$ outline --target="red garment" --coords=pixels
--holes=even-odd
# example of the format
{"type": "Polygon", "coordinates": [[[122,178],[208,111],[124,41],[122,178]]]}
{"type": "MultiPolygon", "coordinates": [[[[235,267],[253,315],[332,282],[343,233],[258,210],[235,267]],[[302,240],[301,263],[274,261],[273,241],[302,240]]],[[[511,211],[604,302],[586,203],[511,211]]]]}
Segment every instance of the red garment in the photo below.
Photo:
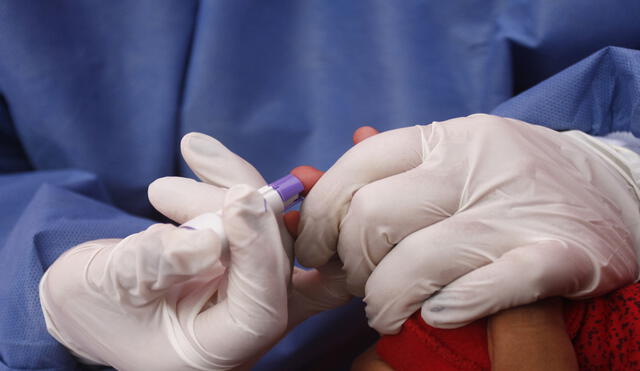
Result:
{"type": "MultiPolygon", "coordinates": [[[[565,301],[565,322],[574,347],[581,370],[640,370],[640,284],[634,284],[618,290],[608,295],[583,301],[565,301]]],[[[404,324],[400,334],[382,337],[378,343],[376,349],[381,358],[397,371],[430,370],[447,371],[452,370],[491,370],[487,347],[486,320],[480,320],[459,329],[449,330],[436,329],[426,324],[417,312],[404,324]]]]}

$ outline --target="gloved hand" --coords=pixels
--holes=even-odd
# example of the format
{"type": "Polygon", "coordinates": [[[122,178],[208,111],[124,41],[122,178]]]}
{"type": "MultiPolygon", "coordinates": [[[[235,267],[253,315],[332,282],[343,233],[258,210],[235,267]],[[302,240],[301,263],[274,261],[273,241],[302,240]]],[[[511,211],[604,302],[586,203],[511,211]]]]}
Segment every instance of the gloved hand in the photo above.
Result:
{"type": "Polygon", "coordinates": [[[214,231],[181,229],[169,224],[158,224],[122,240],[101,240],[87,242],[68,251],[55,261],[41,280],[40,295],[48,329],[53,336],[77,355],[91,362],[110,365],[120,370],[212,370],[227,369],[240,365],[279,337],[285,329],[287,317],[287,284],[290,273],[290,264],[282,245],[279,229],[272,211],[265,208],[264,199],[258,192],[246,185],[238,185],[225,192],[222,219],[229,243],[230,261],[226,271],[220,263],[220,243],[214,231]],[[224,297],[215,296],[219,285],[225,286],[224,297]]]}
{"type": "Polygon", "coordinates": [[[364,141],[347,152],[317,183],[302,205],[301,231],[295,246],[296,256],[304,266],[318,266],[329,260],[337,251],[347,273],[347,286],[353,294],[365,297],[370,325],[382,333],[395,333],[409,316],[419,308],[425,321],[436,327],[453,328],[501,310],[551,296],[580,298],[602,294],[638,279],[639,216],[637,195],[622,175],[592,148],[570,136],[520,121],[485,115],[472,115],[426,126],[409,127],[382,133],[364,141]]]}
{"type": "MultiPolygon", "coordinates": [[[[216,210],[227,189],[241,183],[257,188],[264,186],[266,182],[256,169],[243,159],[229,150],[217,140],[201,133],[189,133],[181,141],[181,151],[185,161],[202,182],[180,177],[167,177],[156,180],[149,186],[149,198],[154,207],[164,215],[177,223],[181,224],[201,214],[216,210]]],[[[288,311],[288,329],[314,314],[340,306],[348,302],[351,296],[346,290],[344,282],[345,276],[338,261],[331,261],[317,269],[305,270],[295,267],[292,272],[288,311]]],[[[293,261],[293,245],[291,235],[287,231],[287,226],[292,235],[296,235],[298,212],[291,212],[285,217],[289,223],[286,227],[282,217],[277,218],[283,246],[291,261],[293,261]]],[[[319,171],[309,167],[298,167],[292,172],[306,184],[313,183],[320,176],[319,171]]]]}

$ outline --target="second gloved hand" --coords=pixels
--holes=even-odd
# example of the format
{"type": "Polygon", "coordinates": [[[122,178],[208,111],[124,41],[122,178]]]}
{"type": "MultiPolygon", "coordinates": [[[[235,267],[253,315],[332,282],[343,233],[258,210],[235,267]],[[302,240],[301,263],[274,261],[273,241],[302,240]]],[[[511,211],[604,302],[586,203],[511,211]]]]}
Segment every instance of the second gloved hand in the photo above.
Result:
{"type": "Polygon", "coordinates": [[[411,314],[422,307],[422,317],[435,327],[456,327],[503,309],[532,302],[542,297],[559,296],[578,298],[599,295],[636,280],[638,276],[637,248],[640,241],[640,220],[637,191],[622,170],[574,137],[520,121],[485,115],[473,115],[430,125],[404,128],[376,135],[351,149],[320,179],[303,204],[300,235],[296,242],[296,256],[303,265],[312,266],[324,264],[337,252],[344,263],[350,292],[365,297],[370,325],[383,333],[395,333],[411,314]]]}
{"type": "Polygon", "coordinates": [[[40,294],[48,329],[54,337],[78,356],[89,362],[109,365],[122,370],[222,370],[239,366],[262,351],[284,332],[287,320],[287,286],[291,267],[282,246],[279,229],[272,211],[266,208],[263,197],[249,186],[239,185],[228,190],[224,196],[223,223],[229,241],[230,259],[226,272],[220,263],[220,242],[214,232],[182,229],[166,224],[158,224],[122,240],[105,240],[91,241],[76,247],[61,256],[48,270],[41,281],[40,294]],[[226,289],[224,297],[219,297],[216,290],[223,283],[226,289]]]}

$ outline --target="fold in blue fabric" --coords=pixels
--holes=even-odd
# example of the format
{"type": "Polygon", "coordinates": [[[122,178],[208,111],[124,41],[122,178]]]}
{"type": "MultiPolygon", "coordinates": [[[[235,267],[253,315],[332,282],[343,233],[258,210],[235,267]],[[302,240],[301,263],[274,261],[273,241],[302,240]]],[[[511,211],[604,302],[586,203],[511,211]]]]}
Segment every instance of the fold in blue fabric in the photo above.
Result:
{"type": "MultiPolygon", "coordinates": [[[[0,270],[0,370],[70,370],[85,369],[46,332],[36,290],[42,274],[58,255],[77,244],[92,239],[128,236],[159,220],[146,199],[146,186],[157,177],[172,175],[193,176],[179,156],[179,138],[190,130],[213,135],[256,166],[269,181],[277,178],[299,164],[309,164],[325,170],[349,147],[352,131],[365,123],[383,130],[481,112],[492,112],[561,130],[578,129],[597,135],[620,130],[640,135],[640,51],[640,4],[636,1],[607,2],[491,1],[451,2],[406,1],[399,3],[381,0],[340,2],[310,1],[257,2],[253,1],[56,1],[42,2],[0,1],[0,270]]],[[[348,306],[319,315],[297,328],[256,365],[257,370],[346,369],[354,354],[368,346],[376,336],[366,326],[362,304],[356,300],[348,306]]]]}

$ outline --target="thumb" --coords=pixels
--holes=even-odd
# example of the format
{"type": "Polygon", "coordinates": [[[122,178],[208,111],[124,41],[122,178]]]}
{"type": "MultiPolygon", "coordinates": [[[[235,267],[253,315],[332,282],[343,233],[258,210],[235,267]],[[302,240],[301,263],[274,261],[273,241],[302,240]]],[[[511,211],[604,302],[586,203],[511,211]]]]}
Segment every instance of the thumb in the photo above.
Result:
{"type": "Polygon", "coordinates": [[[536,243],[516,248],[506,253],[492,263],[477,269],[457,279],[443,288],[424,303],[421,310],[423,319],[432,326],[440,328],[457,328],[475,320],[509,308],[534,302],[542,298],[567,295],[592,286],[593,264],[590,259],[582,250],[557,241],[541,241],[536,243]]]}
{"type": "Polygon", "coordinates": [[[249,324],[256,318],[265,317],[278,317],[282,315],[283,306],[286,319],[286,304],[287,290],[286,286],[290,273],[290,264],[281,242],[279,230],[275,216],[260,194],[247,186],[241,185],[230,189],[225,200],[225,207],[223,211],[223,222],[229,241],[231,255],[227,296],[233,298],[229,309],[237,320],[249,324]]]}
{"type": "MultiPolygon", "coordinates": [[[[262,348],[282,334],[286,327],[287,317],[287,284],[290,274],[290,263],[283,248],[276,219],[271,209],[266,206],[264,198],[255,190],[245,185],[240,185],[232,188],[227,192],[222,216],[225,231],[229,240],[230,256],[227,278],[227,290],[223,300],[198,316],[195,329],[198,340],[208,352],[230,360],[244,359],[259,352],[262,348]]],[[[235,366],[232,361],[224,367],[235,366]]]]}

